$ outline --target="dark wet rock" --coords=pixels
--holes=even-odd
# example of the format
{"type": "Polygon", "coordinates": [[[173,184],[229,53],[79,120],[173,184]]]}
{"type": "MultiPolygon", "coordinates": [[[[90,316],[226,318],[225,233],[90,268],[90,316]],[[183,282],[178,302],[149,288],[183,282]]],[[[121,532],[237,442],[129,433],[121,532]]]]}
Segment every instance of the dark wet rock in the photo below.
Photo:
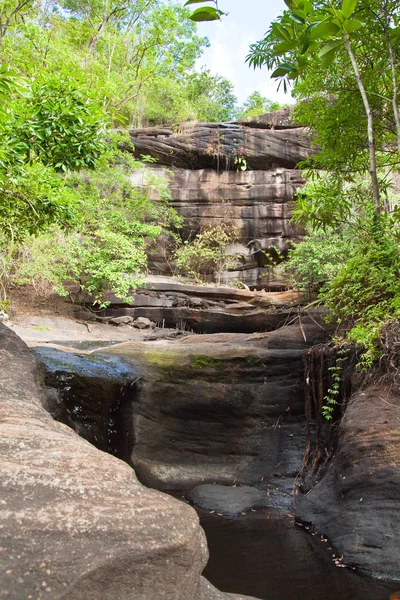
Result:
{"type": "Polygon", "coordinates": [[[281,338],[265,335],[253,341],[252,336],[230,336],[215,343],[211,336],[195,336],[171,343],[160,343],[151,347],[141,344],[127,344],[105,350],[105,355],[117,354],[136,368],[141,377],[140,388],[133,406],[134,445],[131,460],[140,479],[146,484],[159,489],[190,489],[197,485],[216,482],[228,485],[262,485],[266,490],[273,480],[272,496],[279,495],[279,485],[275,482],[282,477],[286,494],[287,478],[294,479],[300,468],[304,444],[303,349],[313,341],[311,330],[318,337],[322,331],[315,325],[303,325],[310,337],[308,342],[301,342],[301,332],[295,332],[298,326],[281,329],[281,338]],[[291,350],[289,340],[295,340],[295,346],[291,350]]]}
{"type": "Polygon", "coordinates": [[[325,476],[305,497],[300,497],[296,503],[296,513],[299,518],[313,524],[318,531],[328,536],[339,556],[344,555],[343,562],[373,575],[390,579],[400,578],[400,532],[399,509],[400,477],[400,395],[375,384],[352,395],[340,428],[337,452],[325,476]]]}
{"type": "Polygon", "coordinates": [[[132,367],[124,364],[118,357],[105,357],[75,354],[58,349],[45,347],[36,347],[34,353],[46,367],[45,383],[47,387],[47,408],[54,418],[70,426],[82,437],[101,450],[108,452],[128,462],[133,434],[131,424],[132,405],[135,395],[138,375],[132,367]]]}
{"type": "MultiPolygon", "coordinates": [[[[0,479],[2,509],[0,513],[0,598],[15,600],[26,598],[57,600],[152,600],[164,598],[168,600],[204,600],[208,585],[199,577],[207,559],[207,550],[204,535],[193,509],[174,499],[143,487],[130,467],[112,456],[102,453],[63,424],[56,422],[42,407],[40,386],[43,379],[37,362],[23,342],[8,328],[0,325],[0,441],[2,460],[0,479]]],[[[220,595],[211,587],[216,599],[229,600],[230,594],[220,595]]]]}
{"type": "Polygon", "coordinates": [[[266,493],[253,487],[245,486],[234,487],[208,484],[203,484],[189,491],[186,495],[190,502],[197,507],[226,515],[236,516],[248,510],[265,506],[266,493]]]}

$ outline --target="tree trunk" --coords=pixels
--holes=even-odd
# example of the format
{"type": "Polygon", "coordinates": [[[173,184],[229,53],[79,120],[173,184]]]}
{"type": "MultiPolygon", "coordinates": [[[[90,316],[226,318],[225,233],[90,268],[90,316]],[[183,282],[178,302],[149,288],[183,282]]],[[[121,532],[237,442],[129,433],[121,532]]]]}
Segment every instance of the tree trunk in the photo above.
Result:
{"type": "Polygon", "coordinates": [[[368,139],[370,159],[370,166],[369,171],[371,180],[374,204],[377,213],[381,212],[380,188],[377,173],[376,152],[372,112],[369,101],[360,73],[352,48],[350,43],[349,36],[345,33],[345,44],[354,72],[359,90],[361,94],[368,122],[368,139]]]}
{"type": "Polygon", "coordinates": [[[396,126],[397,145],[399,157],[400,157],[400,118],[398,102],[398,85],[396,69],[396,63],[387,22],[386,20],[385,27],[385,35],[389,50],[390,62],[392,74],[393,93],[392,100],[393,109],[396,126]]]}

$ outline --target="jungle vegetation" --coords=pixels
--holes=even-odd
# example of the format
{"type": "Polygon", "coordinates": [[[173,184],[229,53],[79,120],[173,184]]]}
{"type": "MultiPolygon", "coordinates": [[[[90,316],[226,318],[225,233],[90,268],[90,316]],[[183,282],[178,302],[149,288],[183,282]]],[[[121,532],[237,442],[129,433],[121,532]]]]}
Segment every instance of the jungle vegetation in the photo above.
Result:
{"type": "MultiPolygon", "coordinates": [[[[299,193],[294,217],[308,228],[309,236],[292,250],[286,268],[294,283],[302,290],[319,290],[319,297],[330,309],[332,317],[339,323],[341,340],[354,342],[362,348],[362,361],[368,368],[382,353],[381,335],[384,327],[400,318],[400,217],[398,175],[400,162],[399,76],[400,72],[400,2],[396,0],[285,0],[286,8],[270,27],[262,39],[252,44],[247,60],[250,67],[268,69],[278,85],[291,92],[296,100],[294,120],[310,128],[316,153],[301,165],[307,182],[305,188],[299,193]]],[[[229,18],[223,11],[229,9],[229,0],[203,2],[201,7],[196,0],[189,0],[188,4],[197,4],[191,16],[193,20],[229,18]]]]}
{"type": "Polygon", "coordinates": [[[146,169],[146,156],[142,161],[134,160],[131,153],[121,151],[119,146],[129,147],[129,137],[123,133],[127,128],[166,124],[177,125],[183,121],[227,121],[239,115],[253,114],[255,107],[269,102],[258,93],[242,107],[238,106],[231,82],[205,69],[197,71],[194,64],[208,44],[207,39],[198,35],[187,9],[170,0],[3,0],[0,4],[0,301],[6,306],[9,285],[31,284],[39,295],[54,287],[60,293],[66,294],[65,280],[76,281],[100,302],[105,289],[113,288],[122,299],[128,299],[130,289],[139,283],[146,269],[148,252],[155,240],[163,236],[171,249],[179,245],[180,218],[168,204],[169,190],[165,180],[146,169]],[[132,186],[128,175],[137,168],[146,170],[146,186],[140,191],[132,186]]]}

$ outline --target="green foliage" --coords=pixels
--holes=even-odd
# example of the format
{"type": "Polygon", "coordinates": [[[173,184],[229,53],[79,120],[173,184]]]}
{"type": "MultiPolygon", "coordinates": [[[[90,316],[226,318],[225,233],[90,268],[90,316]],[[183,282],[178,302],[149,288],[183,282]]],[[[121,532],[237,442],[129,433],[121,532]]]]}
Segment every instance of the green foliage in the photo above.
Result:
{"type": "Polygon", "coordinates": [[[192,21],[199,22],[220,20],[221,16],[224,14],[218,7],[218,0],[186,0],[185,7],[190,5],[197,4],[213,3],[216,6],[203,6],[194,10],[189,17],[192,21]]]}
{"type": "Polygon", "coordinates": [[[93,169],[101,155],[106,150],[105,135],[106,118],[104,113],[96,101],[92,99],[82,80],[74,80],[71,76],[61,72],[56,75],[43,74],[34,80],[28,92],[22,95],[20,104],[15,106],[15,121],[12,125],[13,140],[24,153],[25,162],[39,160],[42,164],[54,167],[57,171],[78,170],[84,168],[93,169]]]}
{"type": "Polygon", "coordinates": [[[260,92],[255,91],[247,98],[243,104],[238,110],[238,118],[245,118],[257,116],[263,114],[277,110],[288,107],[288,104],[282,105],[276,102],[274,102],[262,96],[260,92]]]}
{"type": "Polygon", "coordinates": [[[331,281],[336,275],[349,254],[349,240],[342,234],[337,233],[332,230],[325,231],[312,231],[300,244],[295,244],[293,248],[289,250],[288,259],[284,266],[285,273],[289,278],[292,284],[299,290],[308,292],[311,300],[311,294],[319,291],[323,285],[331,281]]]}
{"type": "Polygon", "coordinates": [[[41,296],[53,289],[63,296],[67,293],[64,284],[67,280],[78,282],[82,288],[92,294],[97,302],[103,304],[104,292],[112,289],[122,301],[131,301],[130,291],[142,283],[147,264],[148,246],[162,234],[168,235],[180,226],[181,219],[169,205],[170,196],[167,179],[147,171],[144,165],[134,160],[128,152],[122,152],[111,149],[102,157],[98,170],[84,171],[70,175],[65,184],[80,201],[80,216],[72,232],[68,233],[53,228],[49,233],[27,239],[13,251],[12,280],[18,285],[30,283],[41,296]],[[129,177],[133,169],[142,169],[145,183],[144,189],[134,188],[129,177]]]}
{"type": "Polygon", "coordinates": [[[337,349],[335,364],[328,368],[331,381],[330,386],[324,399],[325,403],[322,408],[322,413],[326,420],[331,421],[336,407],[337,407],[338,401],[342,386],[343,374],[344,369],[349,358],[350,349],[348,345],[341,344],[337,349]]]}
{"type": "Polygon", "coordinates": [[[227,252],[227,247],[232,243],[235,238],[235,233],[230,226],[220,226],[211,227],[196,235],[195,239],[191,242],[186,241],[175,253],[176,261],[176,266],[178,273],[195,278],[197,281],[201,282],[205,274],[214,274],[218,283],[220,278],[220,273],[232,263],[232,258],[227,252]]]}
{"type": "MultiPolygon", "coordinates": [[[[18,114],[19,109],[27,99],[23,91],[23,83],[15,74],[2,67],[0,74],[0,97],[6,108],[0,111],[0,232],[12,240],[22,240],[25,236],[41,231],[54,224],[58,224],[63,227],[73,226],[77,217],[78,201],[76,195],[57,175],[52,165],[45,164],[36,157],[28,155],[34,134],[31,130],[31,137],[26,137],[28,125],[25,129],[24,121],[18,114]]],[[[68,133],[63,134],[68,142],[68,133]]]]}
{"type": "Polygon", "coordinates": [[[362,349],[361,364],[365,367],[370,367],[381,352],[380,343],[380,331],[383,325],[400,318],[400,248],[398,236],[389,217],[383,215],[377,223],[375,218],[364,221],[349,258],[341,267],[337,275],[330,283],[324,295],[325,303],[331,311],[331,315],[347,333],[346,337],[362,349]]]}
{"type": "Polygon", "coordinates": [[[147,123],[152,126],[161,123],[178,123],[193,120],[197,121],[214,122],[228,121],[236,117],[236,98],[233,92],[233,86],[229,81],[219,75],[212,75],[207,69],[200,72],[190,73],[183,76],[177,81],[170,79],[160,79],[157,85],[147,92],[142,114],[139,118],[141,123],[147,123]]]}

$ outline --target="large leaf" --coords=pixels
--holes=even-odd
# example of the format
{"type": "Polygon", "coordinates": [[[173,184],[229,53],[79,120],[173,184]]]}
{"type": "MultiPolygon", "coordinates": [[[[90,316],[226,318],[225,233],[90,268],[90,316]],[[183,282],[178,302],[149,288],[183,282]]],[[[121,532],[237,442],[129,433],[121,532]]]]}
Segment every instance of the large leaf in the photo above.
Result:
{"type": "Polygon", "coordinates": [[[213,2],[215,4],[214,0],[188,0],[184,5],[184,7],[194,4],[201,3],[213,2]]]}
{"type": "Polygon", "coordinates": [[[334,59],[336,55],[336,48],[325,53],[321,58],[321,64],[324,68],[328,68],[330,66],[334,59]]]}
{"type": "Polygon", "coordinates": [[[343,16],[347,19],[352,15],[355,10],[356,9],[358,0],[343,0],[342,7],[342,12],[343,16]]]}
{"type": "Polygon", "coordinates": [[[310,42],[310,37],[309,33],[306,33],[304,37],[302,46],[301,51],[301,53],[302,55],[306,53],[309,48],[310,42]]]}
{"type": "Polygon", "coordinates": [[[293,50],[297,47],[297,42],[294,40],[290,41],[284,41],[274,45],[274,55],[279,56],[284,53],[293,50]]]}
{"type": "Polygon", "coordinates": [[[212,7],[204,7],[197,9],[191,14],[189,18],[193,21],[198,22],[211,21],[220,20],[220,18],[223,13],[220,11],[212,7]]]}
{"type": "Polygon", "coordinates": [[[270,77],[275,78],[285,76],[291,73],[293,74],[297,73],[297,69],[296,68],[293,64],[289,63],[281,63],[275,70],[270,77]]]}
{"type": "Polygon", "coordinates": [[[326,22],[322,22],[313,27],[310,33],[310,39],[315,40],[319,39],[324,40],[329,39],[329,37],[338,33],[339,27],[333,23],[328,21],[326,22]]]}
{"type": "Polygon", "coordinates": [[[343,45],[343,40],[336,40],[329,42],[322,47],[319,53],[320,58],[322,58],[327,54],[332,51],[336,51],[337,49],[343,45]]]}
{"type": "Polygon", "coordinates": [[[305,22],[305,18],[298,12],[292,12],[288,15],[291,20],[298,24],[304,24],[305,22]]]}
{"type": "Polygon", "coordinates": [[[358,20],[354,19],[350,19],[345,21],[343,25],[343,29],[348,33],[351,33],[361,28],[363,23],[358,20]]]}
{"type": "Polygon", "coordinates": [[[282,41],[291,41],[291,37],[290,33],[285,27],[278,23],[273,23],[272,26],[272,32],[274,36],[278,39],[282,41]]]}

